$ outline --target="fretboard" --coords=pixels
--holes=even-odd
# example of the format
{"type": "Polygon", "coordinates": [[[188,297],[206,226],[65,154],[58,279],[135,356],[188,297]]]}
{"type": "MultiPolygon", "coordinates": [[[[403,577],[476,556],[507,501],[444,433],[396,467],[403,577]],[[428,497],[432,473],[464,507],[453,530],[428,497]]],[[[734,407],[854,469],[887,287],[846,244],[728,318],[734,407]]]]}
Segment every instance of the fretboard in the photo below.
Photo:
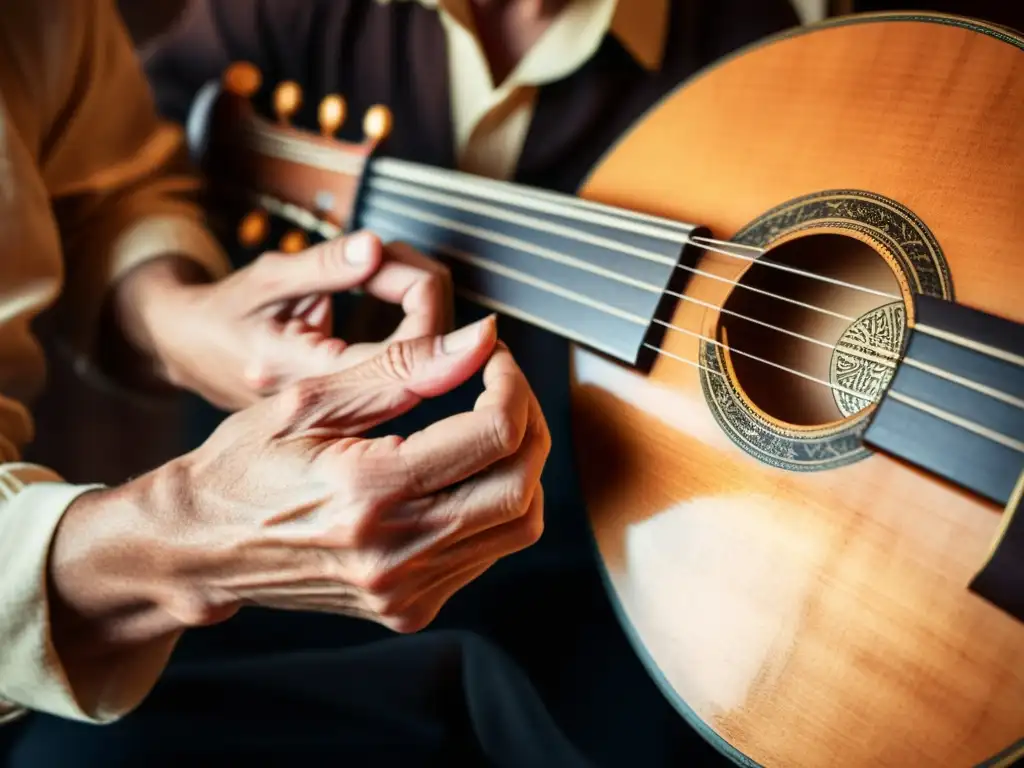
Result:
{"type": "Polygon", "coordinates": [[[1008,505],[1024,467],[1024,326],[954,303],[919,295],[916,302],[916,319],[904,357],[863,438],[868,445],[907,461],[1001,505],[1008,505]]]}
{"type": "Polygon", "coordinates": [[[372,161],[366,171],[353,224],[370,228],[389,239],[402,239],[446,262],[460,293],[481,305],[508,314],[609,355],[629,365],[646,368],[648,344],[656,346],[665,328],[654,319],[668,320],[688,274],[679,265],[695,227],[631,213],[582,201],[576,197],[383,158],[372,161]]]}

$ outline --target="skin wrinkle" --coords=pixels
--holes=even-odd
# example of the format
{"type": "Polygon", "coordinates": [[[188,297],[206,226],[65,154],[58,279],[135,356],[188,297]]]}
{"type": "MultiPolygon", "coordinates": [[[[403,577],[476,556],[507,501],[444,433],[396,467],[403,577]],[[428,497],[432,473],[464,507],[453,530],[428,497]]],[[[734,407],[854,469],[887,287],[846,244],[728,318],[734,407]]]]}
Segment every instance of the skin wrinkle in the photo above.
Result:
{"type": "MultiPolygon", "coordinates": [[[[413,488],[436,504],[453,498],[438,488],[436,453],[424,450],[417,463],[396,469],[387,463],[410,442],[351,439],[344,448],[319,453],[310,481],[323,471],[348,491],[341,497],[316,497],[287,517],[272,512],[281,502],[263,497],[264,526],[272,531],[269,539],[239,528],[239,536],[220,546],[222,576],[210,575],[208,591],[248,603],[271,587],[266,599],[276,603],[284,592],[300,605],[329,593],[344,606],[386,605],[389,611],[379,620],[400,629],[416,627],[439,610],[438,596],[450,590],[453,576],[475,567],[488,567],[499,555],[494,548],[518,549],[536,535],[537,524],[530,519],[510,525],[507,521],[528,511],[504,499],[520,497],[508,470],[518,463],[527,471],[519,480],[531,485],[539,481],[539,472],[531,471],[537,433],[525,423],[536,404],[522,385],[522,376],[504,348],[496,345],[490,318],[481,325],[488,333],[476,333],[476,346],[460,352],[463,356],[487,349],[499,355],[484,371],[484,382],[493,397],[481,399],[481,408],[448,421],[480,424],[462,438],[472,436],[478,452],[448,480],[459,483],[464,504],[460,527],[453,529],[453,517],[416,530],[380,524],[390,504],[410,497],[409,478],[419,476],[431,484],[413,488]],[[232,575],[230,553],[237,549],[260,557],[260,569],[246,577],[232,575]],[[326,556],[341,581],[334,592],[318,583],[326,556]],[[470,482],[471,465],[495,461],[494,468],[481,473],[470,482]],[[504,408],[513,411],[497,423],[492,414],[504,408]],[[446,558],[438,554],[456,545],[459,555],[446,558]],[[409,593],[427,601],[425,605],[407,603],[409,593]],[[404,615],[393,615],[397,605],[409,608],[404,615]],[[439,591],[427,588],[440,580],[446,586],[439,591]],[[356,548],[337,547],[340,542],[356,544],[356,548]],[[489,533],[478,532],[489,523],[494,529],[489,533]],[[310,556],[295,560],[301,550],[310,556]]],[[[281,438],[306,455],[324,440],[316,432],[326,420],[355,421],[388,413],[419,396],[411,393],[432,381],[431,366],[439,366],[452,385],[452,376],[462,377],[436,340],[427,338],[410,345],[400,355],[386,354],[352,369],[352,377],[359,385],[321,380],[298,385],[277,409],[278,418],[293,425],[281,438]],[[389,381],[386,397],[380,394],[380,380],[389,381]]],[[[233,456],[219,450],[211,462],[194,461],[192,472],[224,471],[237,462],[233,456]]],[[[240,482],[259,468],[246,464],[235,477],[240,482]]],[[[228,497],[212,506],[232,503],[228,497]]]]}

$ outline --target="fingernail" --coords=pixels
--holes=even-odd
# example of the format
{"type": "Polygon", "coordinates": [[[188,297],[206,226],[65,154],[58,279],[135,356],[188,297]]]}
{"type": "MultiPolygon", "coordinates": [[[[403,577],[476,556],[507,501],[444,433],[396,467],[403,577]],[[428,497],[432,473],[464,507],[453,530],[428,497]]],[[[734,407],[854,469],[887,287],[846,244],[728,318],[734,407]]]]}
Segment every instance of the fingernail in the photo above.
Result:
{"type": "Polygon", "coordinates": [[[446,354],[453,354],[467,349],[473,346],[488,332],[493,324],[494,315],[454,331],[442,337],[442,351],[446,354]]]}
{"type": "Polygon", "coordinates": [[[349,264],[359,266],[363,265],[370,261],[372,253],[372,246],[373,240],[372,236],[369,232],[361,231],[347,238],[344,245],[344,258],[349,264]]]}

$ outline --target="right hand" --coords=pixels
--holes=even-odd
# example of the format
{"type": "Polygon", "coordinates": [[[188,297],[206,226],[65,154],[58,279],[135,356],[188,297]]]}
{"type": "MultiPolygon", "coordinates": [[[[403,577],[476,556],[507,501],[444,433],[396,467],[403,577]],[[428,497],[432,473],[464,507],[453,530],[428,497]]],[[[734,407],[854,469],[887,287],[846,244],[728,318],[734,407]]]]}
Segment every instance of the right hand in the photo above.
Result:
{"type": "MultiPolygon", "coordinates": [[[[543,494],[539,479],[550,448],[550,435],[536,399],[508,350],[497,339],[493,317],[454,333],[392,343],[385,351],[341,373],[305,380],[225,420],[202,446],[154,475],[147,498],[167,500],[147,522],[151,535],[162,544],[174,585],[159,602],[183,626],[199,625],[224,618],[245,604],[340,613],[376,621],[399,632],[415,631],[429,624],[449,597],[502,557],[535,543],[543,530],[543,494]],[[483,366],[484,389],[471,412],[454,415],[408,437],[361,438],[357,435],[463,383],[483,366]]],[[[66,577],[58,586],[66,602],[69,590],[90,588],[66,577]]],[[[59,559],[61,542],[58,536],[54,558],[59,559]]]]}

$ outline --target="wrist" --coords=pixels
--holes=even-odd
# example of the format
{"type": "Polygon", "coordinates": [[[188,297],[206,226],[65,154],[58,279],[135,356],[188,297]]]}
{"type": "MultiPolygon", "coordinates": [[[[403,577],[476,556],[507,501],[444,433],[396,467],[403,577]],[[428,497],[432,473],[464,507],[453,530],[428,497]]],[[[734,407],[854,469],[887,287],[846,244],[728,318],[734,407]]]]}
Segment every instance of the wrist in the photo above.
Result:
{"type": "Polygon", "coordinates": [[[49,557],[49,592],[51,633],[59,654],[67,665],[69,659],[96,661],[180,632],[183,628],[162,607],[162,595],[169,591],[160,565],[165,559],[160,546],[148,533],[144,517],[127,487],[88,492],[77,498],[66,511],[55,533],[49,557]]]}
{"type": "Polygon", "coordinates": [[[201,590],[187,578],[188,569],[181,564],[185,558],[175,537],[175,500],[178,471],[173,462],[123,486],[84,493],[67,510],[56,530],[49,557],[49,590],[51,633],[62,660],[72,656],[77,662],[97,661],[167,638],[175,637],[191,626],[215,622],[235,611],[205,606],[201,590]]]}
{"type": "Polygon", "coordinates": [[[168,334],[179,332],[181,323],[190,316],[189,308],[197,293],[197,288],[211,281],[209,276],[200,265],[184,257],[169,255],[148,261],[132,270],[121,279],[114,289],[110,306],[110,318],[129,351],[127,367],[134,370],[137,375],[169,385],[175,385],[173,372],[174,364],[173,345],[168,343],[168,334]]]}

